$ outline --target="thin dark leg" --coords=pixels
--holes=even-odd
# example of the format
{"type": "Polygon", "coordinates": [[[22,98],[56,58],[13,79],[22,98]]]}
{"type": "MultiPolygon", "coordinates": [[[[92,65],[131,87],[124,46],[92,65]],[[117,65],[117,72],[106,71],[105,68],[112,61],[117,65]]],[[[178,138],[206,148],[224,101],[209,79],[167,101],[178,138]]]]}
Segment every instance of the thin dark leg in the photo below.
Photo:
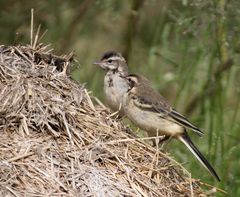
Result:
{"type": "Polygon", "coordinates": [[[170,136],[164,136],[164,138],[159,141],[159,144],[163,144],[162,143],[170,138],[170,136]]]}
{"type": "Polygon", "coordinates": [[[158,142],[159,146],[161,144],[165,141],[169,139],[171,137],[169,136],[165,136],[160,140],[153,139],[152,141],[153,143],[154,148],[158,142]]]}

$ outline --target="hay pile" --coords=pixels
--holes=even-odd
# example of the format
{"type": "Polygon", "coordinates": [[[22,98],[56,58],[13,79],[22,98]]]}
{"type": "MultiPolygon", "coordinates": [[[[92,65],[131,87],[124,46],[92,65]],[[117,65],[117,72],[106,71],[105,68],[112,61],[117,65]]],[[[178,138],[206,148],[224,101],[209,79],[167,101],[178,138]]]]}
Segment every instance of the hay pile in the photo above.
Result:
{"type": "Polygon", "coordinates": [[[118,120],[112,119],[108,110],[102,105],[97,105],[93,103],[86,89],[69,78],[66,72],[71,63],[71,57],[58,57],[53,55],[42,45],[33,48],[29,46],[6,47],[0,45],[0,181],[0,196],[112,196],[193,196],[206,196],[197,181],[190,178],[184,170],[166,155],[141,141],[135,139],[129,134],[129,130],[118,120]]]}

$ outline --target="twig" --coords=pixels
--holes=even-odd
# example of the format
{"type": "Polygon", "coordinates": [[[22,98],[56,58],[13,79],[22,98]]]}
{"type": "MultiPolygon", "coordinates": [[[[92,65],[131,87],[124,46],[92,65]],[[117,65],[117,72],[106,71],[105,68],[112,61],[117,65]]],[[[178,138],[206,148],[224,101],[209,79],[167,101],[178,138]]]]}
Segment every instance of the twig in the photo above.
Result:
{"type": "Polygon", "coordinates": [[[35,153],[33,152],[27,152],[29,153],[25,153],[25,154],[14,157],[7,160],[7,162],[11,162],[24,158],[31,156],[35,153]]]}
{"type": "Polygon", "coordinates": [[[6,186],[6,189],[10,191],[11,193],[17,197],[20,197],[17,193],[10,188],[11,187],[6,186]]]}
{"type": "Polygon", "coordinates": [[[39,33],[41,28],[41,25],[39,25],[35,36],[34,42],[32,47],[34,48],[32,49],[35,49],[38,42],[39,33]]]}
{"type": "Polygon", "coordinates": [[[67,133],[69,137],[69,139],[72,145],[74,145],[74,144],[71,133],[69,129],[65,114],[66,113],[61,113],[63,120],[64,125],[66,129],[67,133]]]}
{"type": "Polygon", "coordinates": [[[31,8],[31,21],[30,34],[30,45],[33,46],[33,29],[34,15],[34,10],[35,9],[31,8]]]}
{"type": "Polygon", "coordinates": [[[161,139],[164,137],[160,136],[157,136],[159,137],[151,137],[137,138],[130,138],[117,140],[113,140],[106,143],[104,144],[111,144],[123,142],[128,142],[135,141],[144,140],[142,141],[147,140],[157,139],[161,139]]]}
{"type": "Polygon", "coordinates": [[[200,182],[200,184],[206,186],[210,188],[216,188],[216,190],[222,193],[227,195],[228,193],[226,191],[211,185],[206,183],[200,182]]]}

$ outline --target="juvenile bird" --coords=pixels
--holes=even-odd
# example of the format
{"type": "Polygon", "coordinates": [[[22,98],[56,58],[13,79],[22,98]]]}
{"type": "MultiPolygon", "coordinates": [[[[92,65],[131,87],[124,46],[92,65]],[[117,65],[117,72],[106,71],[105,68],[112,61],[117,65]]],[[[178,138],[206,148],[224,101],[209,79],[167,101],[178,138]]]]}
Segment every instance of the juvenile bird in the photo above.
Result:
{"type": "Polygon", "coordinates": [[[173,109],[165,99],[156,91],[152,88],[148,80],[142,76],[136,75],[130,75],[126,77],[129,83],[129,87],[127,92],[124,96],[123,101],[123,108],[126,116],[135,124],[140,128],[148,132],[148,136],[156,136],[158,132],[160,136],[161,135],[165,135],[166,139],[170,137],[174,137],[178,139],[186,145],[187,147],[201,163],[219,182],[221,180],[213,168],[207,160],[201,153],[193,143],[186,131],[186,129],[191,129],[199,135],[203,134],[201,130],[188,121],[185,117],[173,109]]]}
{"type": "Polygon", "coordinates": [[[123,114],[122,105],[122,100],[124,93],[126,93],[128,89],[128,81],[124,77],[128,76],[128,67],[126,61],[122,56],[120,53],[113,51],[109,51],[105,53],[104,53],[100,61],[94,63],[95,65],[99,65],[102,69],[106,70],[107,72],[104,78],[104,90],[106,101],[110,108],[114,111],[120,111],[120,116],[124,115],[123,114]]]}

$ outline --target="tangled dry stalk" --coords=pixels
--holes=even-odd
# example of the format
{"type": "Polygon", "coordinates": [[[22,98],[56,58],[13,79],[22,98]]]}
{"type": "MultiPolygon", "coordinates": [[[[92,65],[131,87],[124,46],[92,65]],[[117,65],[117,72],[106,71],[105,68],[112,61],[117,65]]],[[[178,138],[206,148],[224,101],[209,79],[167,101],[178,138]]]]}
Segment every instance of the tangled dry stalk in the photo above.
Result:
{"type": "Polygon", "coordinates": [[[128,133],[132,131],[127,128],[118,120],[113,119],[107,108],[100,104],[95,104],[84,86],[75,82],[68,76],[67,71],[71,63],[72,57],[58,57],[51,54],[44,45],[39,45],[34,48],[30,46],[17,46],[10,47],[0,46],[0,182],[0,196],[96,196],[100,197],[107,196],[203,196],[207,195],[201,188],[199,182],[191,178],[185,170],[167,155],[145,143],[128,133]]]}

